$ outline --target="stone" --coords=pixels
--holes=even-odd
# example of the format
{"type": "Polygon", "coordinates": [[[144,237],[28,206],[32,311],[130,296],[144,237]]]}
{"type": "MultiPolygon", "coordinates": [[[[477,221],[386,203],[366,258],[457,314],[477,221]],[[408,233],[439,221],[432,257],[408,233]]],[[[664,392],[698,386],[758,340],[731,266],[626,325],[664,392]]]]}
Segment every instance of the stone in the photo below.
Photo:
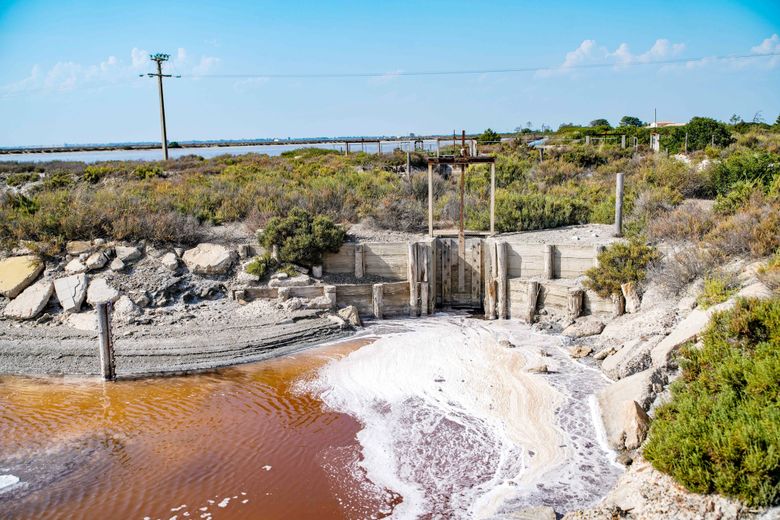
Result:
{"type": "Polygon", "coordinates": [[[71,241],[66,244],[66,250],[67,254],[73,256],[77,256],[82,254],[91,252],[93,249],[93,244],[89,241],[71,241]]]}
{"type": "Polygon", "coordinates": [[[152,300],[149,294],[144,290],[136,290],[130,292],[128,296],[135,305],[141,308],[145,308],[152,304],[152,300]]]}
{"type": "Polygon", "coordinates": [[[608,346],[597,352],[593,357],[596,360],[603,360],[616,352],[616,348],[612,346],[608,346]]]}
{"type": "Polygon", "coordinates": [[[119,297],[119,292],[108,284],[106,280],[102,278],[99,278],[92,281],[89,285],[87,292],[87,302],[93,306],[102,303],[114,303],[119,297]]]}
{"type": "Polygon", "coordinates": [[[322,265],[316,265],[312,267],[312,276],[317,279],[323,278],[322,277],[323,273],[323,269],[322,265]]]}
{"type": "Polygon", "coordinates": [[[596,335],[601,333],[605,326],[603,321],[585,318],[576,320],[573,324],[567,327],[563,330],[562,334],[569,337],[575,338],[579,338],[596,335]]]}
{"type": "Polygon", "coordinates": [[[0,261],[0,294],[12,299],[19,295],[21,292],[31,285],[44,269],[44,262],[38,257],[34,255],[27,255],[23,256],[11,257],[0,261]]]}
{"type": "Polygon", "coordinates": [[[58,301],[65,312],[78,312],[80,309],[86,297],[88,282],[88,277],[84,274],[78,274],[54,280],[54,287],[58,301]]]}
{"type": "Polygon", "coordinates": [[[677,309],[684,312],[689,311],[695,308],[697,304],[697,298],[693,296],[685,296],[679,300],[678,304],[677,309]]]}
{"type": "Polygon", "coordinates": [[[313,284],[311,279],[308,275],[302,274],[301,275],[285,278],[279,278],[273,279],[269,281],[269,287],[294,287],[307,286],[313,284]]]}
{"type": "Polygon", "coordinates": [[[70,314],[65,322],[65,325],[75,329],[96,332],[97,330],[97,314],[94,310],[89,312],[70,314]]]}
{"type": "Polygon", "coordinates": [[[636,401],[631,400],[627,400],[623,402],[621,417],[623,442],[626,449],[631,450],[638,448],[644,440],[647,434],[650,423],[650,418],[644,410],[636,401]]]}
{"type": "Polygon", "coordinates": [[[123,295],[113,304],[113,312],[114,316],[120,319],[125,320],[140,314],[140,310],[128,296],[123,295]]]}
{"type": "Polygon", "coordinates": [[[541,374],[545,374],[549,373],[549,369],[547,365],[541,365],[537,366],[531,367],[527,369],[527,372],[532,373],[541,374]]]}
{"type": "Polygon", "coordinates": [[[245,260],[251,256],[251,249],[250,245],[246,244],[241,244],[237,246],[237,251],[238,255],[241,260],[245,260]]]}
{"type": "Polygon", "coordinates": [[[83,261],[78,258],[74,258],[67,264],[64,269],[66,273],[72,274],[85,273],[88,269],[86,265],[83,261]]]}
{"type": "Polygon", "coordinates": [[[271,279],[277,279],[281,280],[289,278],[289,275],[285,272],[275,272],[271,277],[271,279]]]}
{"type": "Polygon", "coordinates": [[[338,311],[338,316],[354,327],[362,327],[362,321],[359,315],[358,309],[354,305],[350,305],[338,311]]]}
{"type": "Polygon", "coordinates": [[[256,275],[247,272],[243,269],[238,271],[236,278],[236,282],[243,284],[254,284],[260,282],[260,277],[256,275]]]}
{"type": "Polygon", "coordinates": [[[224,246],[216,244],[203,243],[193,248],[185,251],[182,258],[188,269],[195,274],[216,275],[226,273],[230,268],[235,260],[236,254],[224,246]]]}
{"type": "Polygon", "coordinates": [[[641,305],[641,301],[635,285],[632,281],[621,285],[621,289],[625,302],[625,312],[630,313],[635,313],[639,311],[641,305]]]}
{"type": "Polygon", "coordinates": [[[134,262],[138,260],[142,257],[142,253],[140,248],[132,246],[115,246],[115,252],[116,258],[120,260],[126,264],[134,262]]]}
{"type": "Polygon", "coordinates": [[[4,314],[7,317],[20,320],[34,319],[41,313],[46,306],[53,292],[53,284],[49,281],[40,281],[28,287],[5,307],[4,314]]]}
{"type": "Polygon", "coordinates": [[[621,418],[624,411],[624,402],[628,400],[635,401],[644,409],[650,406],[655,396],[654,387],[663,385],[665,381],[660,371],[651,368],[627,377],[611,384],[598,391],[596,395],[608,443],[614,449],[622,450],[625,445],[625,434],[621,418]]]}
{"type": "Polygon", "coordinates": [[[671,360],[671,356],[679,347],[687,342],[695,339],[702,333],[709,323],[710,317],[716,312],[729,309],[734,305],[734,300],[730,300],[703,310],[698,308],[691,311],[690,314],[675,327],[670,334],[657,344],[651,351],[652,365],[657,368],[665,367],[671,360]]]}
{"type": "Polygon", "coordinates": [[[106,240],[101,238],[97,238],[92,241],[92,242],[94,246],[98,246],[98,247],[102,246],[106,244],[106,240]]]}
{"type": "Polygon", "coordinates": [[[557,516],[555,511],[552,507],[546,506],[533,506],[529,507],[524,507],[518,510],[506,514],[500,517],[501,519],[510,520],[556,520],[557,516]]]}
{"type": "Polygon", "coordinates": [[[108,262],[108,258],[104,252],[97,252],[90,255],[86,260],[84,264],[88,270],[94,270],[99,269],[105,266],[108,262]]]}
{"type": "Polygon", "coordinates": [[[118,258],[114,258],[110,264],[109,269],[115,272],[117,272],[123,270],[126,266],[126,265],[122,260],[118,258]]]}
{"type": "Polygon", "coordinates": [[[170,252],[163,255],[160,259],[160,263],[167,269],[171,271],[176,271],[179,265],[179,261],[177,257],[174,252],[170,252]]]}
{"type": "Polygon", "coordinates": [[[742,288],[736,295],[736,297],[746,298],[769,299],[773,297],[773,293],[763,282],[756,282],[742,288]]]}
{"type": "Polygon", "coordinates": [[[663,336],[657,335],[655,336],[634,338],[625,343],[622,347],[604,359],[601,368],[611,379],[621,379],[646,369],[651,365],[650,350],[663,339],[663,336]]]}
{"type": "Polygon", "coordinates": [[[578,359],[583,358],[589,355],[593,350],[590,346],[576,346],[570,350],[571,357],[578,359]]]}

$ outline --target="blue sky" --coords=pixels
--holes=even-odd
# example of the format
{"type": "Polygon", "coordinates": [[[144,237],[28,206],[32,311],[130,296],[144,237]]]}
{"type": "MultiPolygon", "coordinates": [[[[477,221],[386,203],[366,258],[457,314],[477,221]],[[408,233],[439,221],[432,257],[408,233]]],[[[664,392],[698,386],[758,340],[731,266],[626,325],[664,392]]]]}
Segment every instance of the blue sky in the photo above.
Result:
{"type": "Polygon", "coordinates": [[[507,132],[527,122],[557,126],[563,122],[583,123],[606,116],[614,125],[626,113],[651,121],[655,107],[660,120],[684,121],[697,114],[726,119],[734,112],[750,120],[759,110],[770,123],[780,114],[780,56],[742,60],[718,59],[714,56],[780,52],[780,4],[777,0],[745,2],[703,1],[675,2],[534,2],[484,1],[369,2],[159,1],[0,1],[0,146],[150,140],[160,140],[156,83],[137,74],[153,70],[147,53],[164,51],[172,55],[167,71],[188,76],[165,81],[169,139],[174,140],[234,138],[446,133],[458,128],[477,132],[489,127],[507,132]],[[381,72],[384,76],[369,78],[219,78],[206,75],[381,72]],[[459,76],[398,76],[400,72],[539,67],[543,71],[459,76]],[[689,59],[679,63],[647,66],[646,62],[689,59]],[[584,69],[576,67],[597,63],[611,64],[608,68],[584,69]]]}

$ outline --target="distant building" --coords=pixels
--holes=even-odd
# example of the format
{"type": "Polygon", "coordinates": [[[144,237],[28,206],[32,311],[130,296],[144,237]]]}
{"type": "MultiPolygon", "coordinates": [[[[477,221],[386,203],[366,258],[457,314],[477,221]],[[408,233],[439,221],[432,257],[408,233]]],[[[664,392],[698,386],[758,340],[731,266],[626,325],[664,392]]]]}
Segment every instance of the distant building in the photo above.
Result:
{"type": "Polygon", "coordinates": [[[682,123],[666,121],[660,121],[656,122],[648,123],[647,128],[655,128],[674,127],[678,127],[685,126],[687,123],[682,123]]]}

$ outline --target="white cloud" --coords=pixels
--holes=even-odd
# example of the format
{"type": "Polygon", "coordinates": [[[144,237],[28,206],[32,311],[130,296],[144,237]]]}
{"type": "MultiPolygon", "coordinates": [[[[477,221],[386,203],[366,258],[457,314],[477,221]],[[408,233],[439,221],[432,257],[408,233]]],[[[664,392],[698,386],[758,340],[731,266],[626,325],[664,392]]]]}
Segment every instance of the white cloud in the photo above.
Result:
{"type": "MultiPolygon", "coordinates": [[[[768,38],[764,39],[760,44],[751,48],[751,52],[754,54],[759,54],[780,53],[780,36],[777,34],[773,34],[768,38]]],[[[780,56],[773,56],[768,60],[768,66],[771,68],[780,65],[780,56]]]]}
{"type": "Polygon", "coordinates": [[[614,51],[610,51],[607,47],[599,45],[594,39],[586,39],[574,50],[566,53],[564,60],[558,67],[537,72],[537,77],[547,77],[564,74],[571,74],[575,69],[595,65],[612,65],[616,67],[639,63],[648,63],[671,58],[679,54],[685,49],[685,45],[681,43],[673,43],[666,39],[657,39],[653,45],[645,52],[637,54],[632,53],[627,43],[621,43],[614,51]]]}
{"type": "MultiPolygon", "coordinates": [[[[154,70],[147,51],[139,48],[134,48],[130,51],[128,62],[112,55],[95,64],[83,64],[73,61],[59,61],[43,74],[40,65],[33,66],[29,76],[15,82],[0,86],[0,97],[23,92],[40,90],[47,91],[67,91],[82,87],[98,88],[108,84],[137,80],[139,73],[150,72],[154,70]]],[[[201,56],[196,59],[191,58],[185,48],[179,48],[170,64],[175,74],[198,76],[209,73],[220,63],[219,57],[201,56]]]]}

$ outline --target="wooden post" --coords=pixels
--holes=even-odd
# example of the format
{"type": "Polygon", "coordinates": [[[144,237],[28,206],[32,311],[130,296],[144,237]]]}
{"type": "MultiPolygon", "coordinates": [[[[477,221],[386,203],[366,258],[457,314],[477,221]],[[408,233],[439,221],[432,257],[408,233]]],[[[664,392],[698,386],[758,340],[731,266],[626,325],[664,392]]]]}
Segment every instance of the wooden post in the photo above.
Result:
{"type": "Polygon", "coordinates": [[[568,315],[571,320],[574,320],[579,317],[582,313],[583,304],[584,300],[584,291],[580,289],[570,289],[568,296],[568,315]]]}
{"type": "Polygon", "coordinates": [[[115,369],[113,339],[111,330],[110,311],[111,303],[98,303],[96,307],[99,339],[99,355],[102,378],[107,381],[115,379],[115,369]]]}
{"type": "Polygon", "coordinates": [[[495,167],[495,163],[491,163],[490,168],[490,231],[491,235],[495,234],[495,200],[496,182],[495,167]]]}
{"type": "Polygon", "coordinates": [[[335,308],[337,303],[336,294],[336,286],[332,285],[324,285],[323,288],[323,295],[328,301],[331,308],[335,308]]]}
{"type": "Polygon", "coordinates": [[[430,162],[428,165],[428,225],[429,237],[433,238],[433,166],[430,162]]]}
{"type": "Polygon", "coordinates": [[[524,317],[526,322],[530,324],[534,322],[534,318],[536,313],[537,301],[539,293],[539,282],[533,281],[528,281],[526,287],[526,298],[527,304],[526,313],[524,317]]]}
{"type": "Polygon", "coordinates": [[[436,140],[436,157],[439,157],[440,155],[440,141],[438,137],[436,140]]]}
{"type": "Polygon", "coordinates": [[[626,148],[626,136],[625,134],[621,136],[621,148],[624,149],[626,148]]]}
{"type": "Polygon", "coordinates": [[[506,251],[507,245],[505,242],[497,242],[496,247],[497,275],[497,313],[498,319],[506,319],[507,315],[507,255],[506,251]]]}
{"type": "Polygon", "coordinates": [[[372,286],[372,299],[373,313],[376,319],[383,319],[383,283],[377,283],[372,286]]]}
{"type": "Polygon", "coordinates": [[[345,142],[346,147],[345,150],[345,155],[349,155],[350,151],[350,144],[349,142],[345,142]]]}
{"type": "Polygon", "coordinates": [[[442,259],[442,266],[441,270],[442,274],[442,302],[443,306],[447,307],[451,305],[452,260],[452,240],[448,238],[444,238],[441,243],[442,259]]]}
{"type": "Polygon", "coordinates": [[[382,144],[380,139],[378,142],[377,140],[378,150],[378,154],[382,155],[382,150],[381,148],[382,144]]]}
{"type": "Polygon", "coordinates": [[[585,137],[585,143],[586,145],[590,145],[591,143],[591,137],[587,135],[585,137]]]}
{"type": "Polygon", "coordinates": [[[421,315],[427,315],[431,314],[430,307],[429,283],[422,282],[420,286],[420,291],[421,315]]]}
{"type": "Polygon", "coordinates": [[[685,136],[684,153],[687,154],[688,152],[688,133],[686,132],[685,136]]]}
{"type": "Polygon", "coordinates": [[[406,173],[407,177],[411,177],[410,153],[408,150],[406,153],[406,173]]]}
{"type": "Polygon", "coordinates": [[[616,180],[616,190],[615,213],[615,229],[614,236],[618,237],[622,237],[623,200],[624,190],[624,173],[617,173],[616,180]]]}
{"type": "Polygon", "coordinates": [[[355,277],[360,280],[364,275],[364,249],[362,244],[356,244],[354,249],[355,259],[355,277]]]}
{"type": "Polygon", "coordinates": [[[486,247],[485,258],[486,267],[485,274],[485,313],[486,319],[492,320],[496,318],[497,284],[497,248],[496,243],[492,238],[484,242],[486,247]]]}
{"type": "Polygon", "coordinates": [[[418,251],[417,244],[413,242],[408,242],[408,258],[407,275],[409,286],[409,312],[411,317],[417,317],[419,310],[420,285],[418,281],[419,277],[418,266],[418,251]]]}
{"type": "Polygon", "coordinates": [[[544,244],[543,269],[543,274],[544,278],[549,280],[554,278],[554,254],[553,245],[549,244],[544,244]]]}
{"type": "Polygon", "coordinates": [[[623,297],[622,293],[612,293],[611,297],[613,308],[613,317],[618,317],[624,314],[625,310],[625,301],[623,297]]]}

